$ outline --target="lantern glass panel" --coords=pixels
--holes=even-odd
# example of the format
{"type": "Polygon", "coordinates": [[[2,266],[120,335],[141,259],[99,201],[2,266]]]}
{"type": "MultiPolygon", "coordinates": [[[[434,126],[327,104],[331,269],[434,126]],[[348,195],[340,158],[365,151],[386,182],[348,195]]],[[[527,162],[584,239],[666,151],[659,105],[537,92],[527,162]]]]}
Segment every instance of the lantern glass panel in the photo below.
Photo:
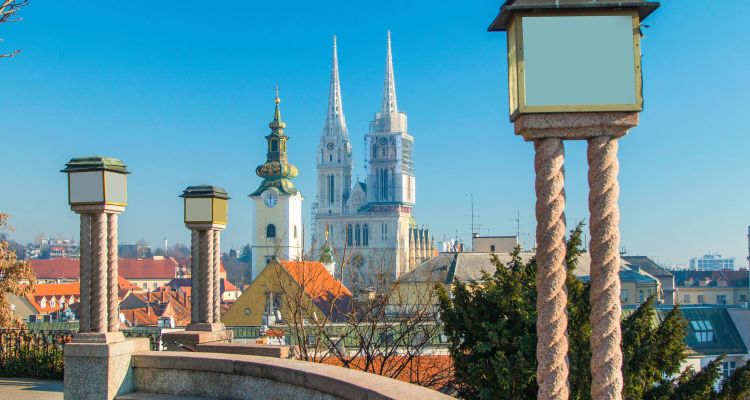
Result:
{"type": "Polygon", "coordinates": [[[213,201],[213,222],[219,224],[226,224],[228,215],[228,199],[214,198],[213,201]]]}
{"type": "Polygon", "coordinates": [[[127,202],[126,180],[127,176],[123,174],[109,171],[105,171],[105,178],[106,200],[107,204],[121,205],[125,206],[127,202]]]}
{"type": "Polygon", "coordinates": [[[212,199],[207,197],[201,198],[185,198],[185,222],[212,222],[212,199]]]}
{"type": "Polygon", "coordinates": [[[69,204],[104,204],[104,184],[103,171],[86,171],[84,172],[72,172],[68,174],[69,178],[69,204]]]}
{"type": "Polygon", "coordinates": [[[519,77],[523,86],[521,104],[530,111],[537,107],[618,107],[624,110],[640,108],[639,84],[640,74],[636,48],[637,40],[633,25],[637,17],[629,14],[617,15],[572,15],[550,16],[522,16],[521,23],[519,60],[520,64],[519,77]]]}

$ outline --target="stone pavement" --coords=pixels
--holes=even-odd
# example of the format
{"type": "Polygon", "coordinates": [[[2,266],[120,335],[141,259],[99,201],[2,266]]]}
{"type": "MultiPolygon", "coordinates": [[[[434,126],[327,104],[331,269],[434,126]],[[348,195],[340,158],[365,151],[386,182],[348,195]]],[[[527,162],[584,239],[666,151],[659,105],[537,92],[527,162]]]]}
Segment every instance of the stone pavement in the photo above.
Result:
{"type": "Polygon", "coordinates": [[[63,400],[63,381],[46,380],[22,378],[0,378],[0,399],[17,400],[63,400]]]}

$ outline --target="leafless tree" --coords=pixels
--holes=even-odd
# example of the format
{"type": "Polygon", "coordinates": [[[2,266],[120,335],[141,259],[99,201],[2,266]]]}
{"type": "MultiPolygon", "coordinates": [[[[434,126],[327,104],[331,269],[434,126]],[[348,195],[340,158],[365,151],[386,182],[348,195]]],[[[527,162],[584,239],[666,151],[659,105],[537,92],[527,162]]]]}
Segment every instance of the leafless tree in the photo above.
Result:
{"type": "MultiPolygon", "coordinates": [[[[18,22],[22,19],[16,16],[20,9],[28,4],[28,0],[0,0],[0,24],[8,22],[18,22]]],[[[4,53],[0,52],[0,58],[10,58],[20,53],[21,49],[16,49],[9,53],[4,53]]],[[[1,38],[0,42],[4,40],[1,38]]]]}
{"type": "Polygon", "coordinates": [[[441,342],[441,326],[436,305],[436,295],[433,286],[403,285],[396,281],[388,260],[368,260],[367,273],[363,273],[359,253],[344,246],[340,252],[332,248],[340,276],[351,275],[347,280],[350,288],[344,286],[317,263],[306,260],[285,264],[295,269],[292,273],[284,267],[274,269],[266,288],[269,298],[275,298],[282,318],[279,322],[287,330],[298,359],[337,365],[398,379],[429,387],[440,388],[451,382],[453,374],[452,364],[441,342]],[[380,264],[375,269],[371,264],[380,264]]]}

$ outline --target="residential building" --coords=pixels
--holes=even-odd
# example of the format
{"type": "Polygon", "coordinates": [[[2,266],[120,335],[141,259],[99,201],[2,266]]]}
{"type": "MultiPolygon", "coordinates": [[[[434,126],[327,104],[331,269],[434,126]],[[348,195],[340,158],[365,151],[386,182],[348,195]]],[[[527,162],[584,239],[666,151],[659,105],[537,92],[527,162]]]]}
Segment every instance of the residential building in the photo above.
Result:
{"type": "Polygon", "coordinates": [[[324,237],[340,253],[346,249],[350,261],[337,260],[336,276],[348,285],[369,286],[382,279],[394,280],[434,255],[434,244],[429,230],[418,225],[413,215],[416,199],[414,157],[414,138],[408,133],[406,113],[398,109],[391,48],[390,32],[388,34],[384,88],[381,109],[375,116],[365,137],[365,163],[367,174],[365,182],[353,181],[352,176],[353,167],[352,148],[344,114],[336,45],[334,39],[333,58],[327,113],[316,155],[317,183],[316,203],[312,206],[313,220],[312,242],[317,252],[324,242],[324,237]]]}
{"type": "Polygon", "coordinates": [[[159,318],[171,318],[174,322],[175,326],[186,326],[191,320],[191,310],[190,299],[187,293],[181,289],[173,290],[168,286],[164,286],[155,291],[151,291],[132,293],[125,297],[120,304],[120,311],[123,315],[127,326],[157,325],[159,318]]]}
{"type": "Polygon", "coordinates": [[[674,271],[676,292],[676,301],[681,304],[705,304],[728,305],[747,305],[750,298],[749,275],[747,270],[731,271],[732,270],[710,271],[681,270],[683,271],[674,271]]]}
{"type": "MultiPolygon", "coordinates": [[[[502,263],[506,265],[513,259],[511,253],[467,252],[458,252],[450,253],[446,252],[424,262],[398,280],[396,285],[401,295],[393,297],[406,304],[416,304],[428,300],[432,302],[437,302],[432,294],[435,284],[442,284],[449,292],[455,281],[467,282],[474,281],[481,281],[485,273],[490,275],[494,272],[496,267],[492,261],[493,254],[502,263]]],[[[656,295],[657,302],[661,300],[661,284],[658,279],[642,269],[631,265],[625,260],[621,260],[622,264],[619,273],[621,284],[621,300],[623,305],[638,305],[651,295],[656,295]]],[[[581,280],[588,281],[591,261],[590,254],[586,252],[579,257],[578,264],[573,272],[581,280]]],[[[534,256],[534,252],[520,252],[521,262],[528,262],[534,256]]]]}
{"type": "Polygon", "coordinates": [[[481,236],[478,234],[473,234],[472,239],[472,252],[501,253],[511,253],[519,244],[518,236],[481,236]]]}
{"type": "MultiPolygon", "coordinates": [[[[242,294],[241,290],[225,278],[220,278],[220,288],[221,298],[223,302],[231,302],[236,300],[242,294]]],[[[189,298],[191,294],[191,278],[176,278],[167,283],[166,285],[173,290],[181,290],[187,293],[189,298]]]]}
{"type": "Polygon", "coordinates": [[[671,305],[675,304],[675,281],[674,274],[659,265],[650,258],[646,256],[631,256],[623,255],[621,258],[628,263],[631,269],[638,268],[642,271],[644,271],[659,281],[662,293],[660,293],[664,304],[671,305]]]}
{"type": "Polygon", "coordinates": [[[690,269],[693,270],[709,271],[730,270],[735,270],[735,257],[725,258],[716,252],[715,254],[706,254],[701,257],[690,258],[690,269]]]}
{"type": "Polygon", "coordinates": [[[353,295],[343,284],[329,273],[321,262],[309,261],[290,261],[273,259],[263,270],[222,317],[222,322],[229,326],[245,326],[270,325],[283,322],[290,309],[302,312],[304,319],[315,318],[327,318],[331,322],[343,322],[352,309],[353,295]],[[295,300],[295,304],[289,304],[291,299],[295,300]]]}
{"type": "MultiPolygon", "coordinates": [[[[137,259],[119,258],[118,263],[118,269],[119,275],[145,290],[154,290],[174,279],[179,277],[180,271],[184,269],[175,258],[154,257],[147,259],[137,259]]],[[[36,259],[29,260],[39,283],[54,283],[79,281],[80,266],[78,259],[69,259],[62,258],[46,260],[36,259]]]]}

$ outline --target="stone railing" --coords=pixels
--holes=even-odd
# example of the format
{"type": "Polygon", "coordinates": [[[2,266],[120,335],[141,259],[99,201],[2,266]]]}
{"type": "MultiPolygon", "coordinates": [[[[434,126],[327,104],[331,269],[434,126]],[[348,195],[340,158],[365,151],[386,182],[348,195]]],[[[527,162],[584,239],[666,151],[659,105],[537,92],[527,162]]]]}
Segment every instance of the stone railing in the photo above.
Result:
{"type": "MultiPolygon", "coordinates": [[[[413,400],[450,399],[451,397],[429,389],[373,374],[328,365],[285,359],[245,355],[205,353],[156,352],[144,352],[133,355],[133,384],[136,392],[205,398],[238,399],[270,399],[274,398],[295,399],[355,399],[359,400],[376,399],[406,399],[413,400]]],[[[126,395],[118,398],[127,399],[133,395],[126,395]]]]}

